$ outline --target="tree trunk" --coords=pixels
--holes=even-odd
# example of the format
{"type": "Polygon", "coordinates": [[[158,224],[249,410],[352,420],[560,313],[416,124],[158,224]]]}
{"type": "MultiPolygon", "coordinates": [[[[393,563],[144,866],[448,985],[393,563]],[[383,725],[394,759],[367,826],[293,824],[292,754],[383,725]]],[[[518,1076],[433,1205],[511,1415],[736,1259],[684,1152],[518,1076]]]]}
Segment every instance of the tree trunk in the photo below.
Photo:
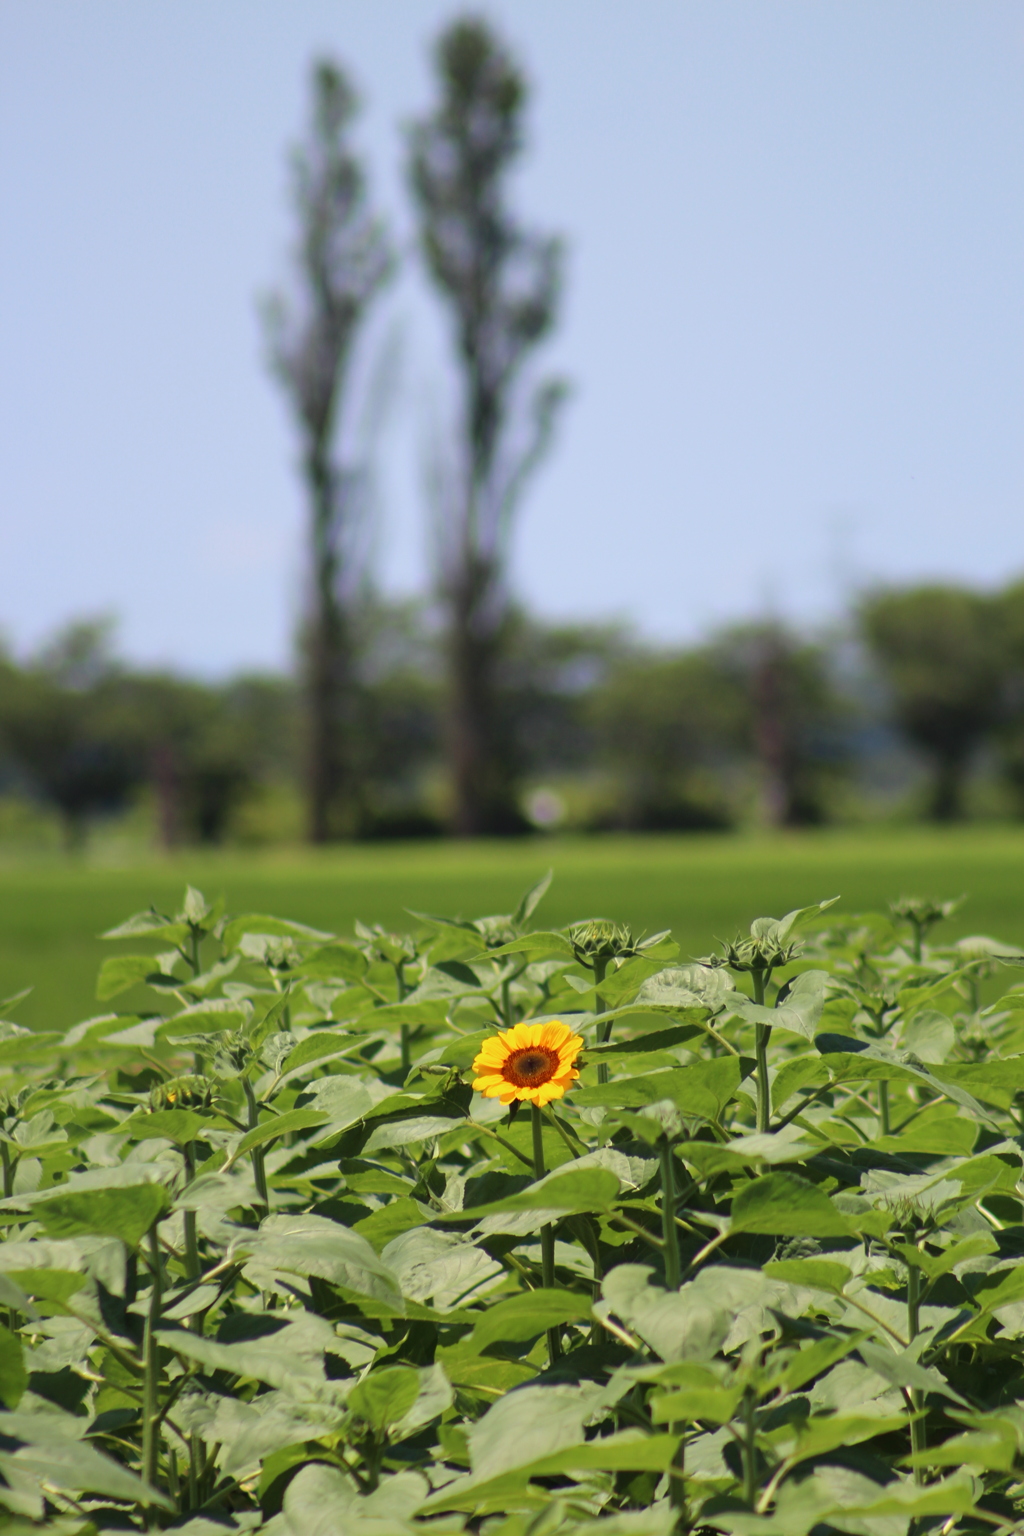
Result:
{"type": "Polygon", "coordinates": [[[181,831],[181,787],[172,744],[165,740],[154,746],[152,757],[152,775],[157,804],[157,831],[159,844],[166,851],[172,850],[179,842],[181,831]]]}
{"type": "Polygon", "coordinates": [[[522,830],[525,825],[517,807],[514,789],[513,745],[504,728],[499,668],[502,640],[502,626],[484,613],[487,579],[478,576],[473,582],[465,581],[450,599],[450,661],[449,746],[452,781],[452,829],[456,836],[505,835],[522,830]]]}
{"type": "Polygon", "coordinates": [[[358,728],[350,628],[338,597],[338,528],[341,516],[333,474],[323,445],[310,454],[306,469],[311,499],[313,568],[311,574],[310,610],[306,631],[306,687],[308,714],[307,767],[309,841],[318,844],[358,833],[362,821],[355,767],[358,728]]]}
{"type": "Polygon", "coordinates": [[[963,802],[964,781],[966,774],[966,761],[962,753],[939,755],[936,760],[931,799],[930,816],[934,821],[945,822],[962,819],[964,813],[963,802]]]}

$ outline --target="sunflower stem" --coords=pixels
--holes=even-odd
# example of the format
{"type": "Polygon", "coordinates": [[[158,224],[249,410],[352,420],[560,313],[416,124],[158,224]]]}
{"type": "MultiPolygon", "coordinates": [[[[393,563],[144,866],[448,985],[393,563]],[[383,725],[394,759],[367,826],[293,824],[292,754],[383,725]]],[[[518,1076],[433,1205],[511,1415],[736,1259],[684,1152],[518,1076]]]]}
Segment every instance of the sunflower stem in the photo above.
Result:
{"type": "MultiPolygon", "coordinates": [[[[555,1285],[555,1240],[554,1227],[548,1223],[541,1230],[542,1284],[545,1289],[553,1289],[555,1285]]],[[[542,1179],[546,1171],[543,1144],[543,1121],[540,1106],[534,1102],[531,1106],[531,1113],[533,1140],[534,1170],[535,1179],[542,1179]]],[[[561,1355],[561,1336],[558,1327],[547,1329],[547,1338],[549,1354],[549,1364],[553,1366],[561,1355]]]]}
{"type": "MultiPolygon", "coordinates": [[[[605,1011],[604,1002],[599,990],[607,971],[608,961],[605,956],[594,956],[593,963],[595,994],[595,1012],[599,1014],[605,1011]]],[[[612,1026],[612,1020],[598,1025],[597,1034],[597,1043],[606,1043],[610,1037],[612,1026]]],[[[602,1062],[598,1064],[598,1082],[603,1085],[609,1081],[609,1069],[606,1063],[602,1062]]]]}
{"type": "MultiPolygon", "coordinates": [[[[768,1046],[773,1026],[757,1023],[755,1028],[757,1130],[760,1135],[770,1133],[770,1086],[768,1060],[768,1046]]],[[[763,969],[755,969],[752,974],[754,1002],[764,1007],[767,976],[763,969]]]]}
{"type": "Polygon", "coordinates": [[[662,1136],[659,1146],[662,1184],[662,1223],[666,1288],[671,1291],[678,1290],[681,1282],[680,1258],[678,1240],[678,1231],[675,1224],[675,1211],[676,1199],[672,1145],[667,1136],[662,1136]]]}

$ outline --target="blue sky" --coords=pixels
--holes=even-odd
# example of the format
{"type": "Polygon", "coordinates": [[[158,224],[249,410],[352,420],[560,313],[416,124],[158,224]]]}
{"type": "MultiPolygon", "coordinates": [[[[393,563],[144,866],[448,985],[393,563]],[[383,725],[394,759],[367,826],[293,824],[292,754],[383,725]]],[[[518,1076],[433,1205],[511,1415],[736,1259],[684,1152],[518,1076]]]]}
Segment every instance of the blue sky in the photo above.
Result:
{"type": "MultiPolygon", "coordinates": [[[[562,322],[542,361],[574,386],[557,444],[521,512],[513,565],[518,594],[550,619],[623,618],[659,641],[688,640],[725,621],[771,610],[803,624],[826,623],[865,582],[940,577],[989,585],[1024,570],[1024,319],[1020,303],[1024,224],[1024,10],[1012,0],[761,1],[500,0],[483,8],[520,55],[533,81],[528,148],[514,192],[525,221],[565,235],[569,264],[562,322]]],[[[115,612],[126,655],[210,674],[288,664],[302,581],[302,505],[287,411],[263,364],[256,300],[284,276],[290,238],[285,152],[304,124],[309,60],[327,51],[348,65],[366,102],[358,130],[377,200],[408,260],[374,320],[366,351],[390,345],[400,359],[398,386],[379,446],[378,573],[388,591],[411,592],[430,582],[430,539],[422,492],[423,441],[448,399],[447,332],[418,269],[404,180],[402,125],[431,101],[430,41],[456,7],[416,0],[2,0],[0,33],[0,627],[21,654],[74,614],[115,612]]]]}

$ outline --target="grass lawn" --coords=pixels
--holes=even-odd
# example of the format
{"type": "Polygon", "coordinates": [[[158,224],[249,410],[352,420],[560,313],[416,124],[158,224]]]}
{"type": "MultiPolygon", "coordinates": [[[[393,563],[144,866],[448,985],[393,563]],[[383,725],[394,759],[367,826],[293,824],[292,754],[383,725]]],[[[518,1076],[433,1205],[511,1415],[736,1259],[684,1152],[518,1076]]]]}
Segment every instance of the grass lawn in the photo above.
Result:
{"type": "Polygon", "coordinates": [[[903,893],[950,897],[966,891],[970,898],[948,933],[987,932],[1024,946],[1024,828],[988,825],[937,830],[885,828],[755,836],[625,836],[503,843],[433,844],[262,852],[189,853],[116,868],[86,862],[12,861],[0,864],[0,999],[31,984],[36,990],[13,1014],[18,1021],[39,1028],[62,1028],[102,1010],[93,998],[96,968],[113,947],[97,941],[101,932],[149,903],[174,911],[186,879],[214,897],[224,893],[231,912],[266,911],[346,934],[356,917],[394,927],[408,926],[404,908],[468,916],[507,911],[550,864],[557,877],[535,920],[547,926],[597,914],[627,921],[638,931],[672,927],[685,955],[701,955],[759,914],[775,914],[838,893],[847,911],[876,907],[903,893]]]}

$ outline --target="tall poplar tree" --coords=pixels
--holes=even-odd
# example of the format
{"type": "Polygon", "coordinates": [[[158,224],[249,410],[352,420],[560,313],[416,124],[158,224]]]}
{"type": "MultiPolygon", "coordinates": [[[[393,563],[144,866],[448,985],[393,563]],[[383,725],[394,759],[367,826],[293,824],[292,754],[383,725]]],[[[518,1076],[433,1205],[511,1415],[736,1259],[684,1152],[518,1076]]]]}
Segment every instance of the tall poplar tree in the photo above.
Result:
{"type": "Polygon", "coordinates": [[[392,252],[382,224],[368,207],[363,172],[348,140],[357,100],[341,68],[325,59],[314,65],[312,112],[308,135],[293,155],[293,195],[299,230],[292,295],[275,295],[265,307],[271,363],[287,394],[301,436],[303,476],[308,500],[308,585],[302,640],[308,719],[307,768],[309,837],[315,843],[358,832],[362,818],[360,690],[356,664],[355,606],[359,591],[358,533],[365,499],[366,466],[339,451],[354,344],[368,308],[392,270],[392,252]]]}
{"type": "Polygon", "coordinates": [[[513,516],[524,485],[548,445],[564,386],[554,378],[527,385],[523,365],[554,323],[561,265],[559,240],[523,230],[507,207],[506,183],[521,146],[521,122],[527,94],[524,77],[502,43],[482,20],[457,20],[441,36],[435,53],[440,97],[433,111],[412,128],[410,168],[426,265],[452,320],[461,389],[458,431],[436,479],[441,594],[448,614],[449,748],[454,830],[462,836],[507,831],[517,827],[516,768],[502,707],[501,655],[508,615],[507,566],[513,516]]]}

